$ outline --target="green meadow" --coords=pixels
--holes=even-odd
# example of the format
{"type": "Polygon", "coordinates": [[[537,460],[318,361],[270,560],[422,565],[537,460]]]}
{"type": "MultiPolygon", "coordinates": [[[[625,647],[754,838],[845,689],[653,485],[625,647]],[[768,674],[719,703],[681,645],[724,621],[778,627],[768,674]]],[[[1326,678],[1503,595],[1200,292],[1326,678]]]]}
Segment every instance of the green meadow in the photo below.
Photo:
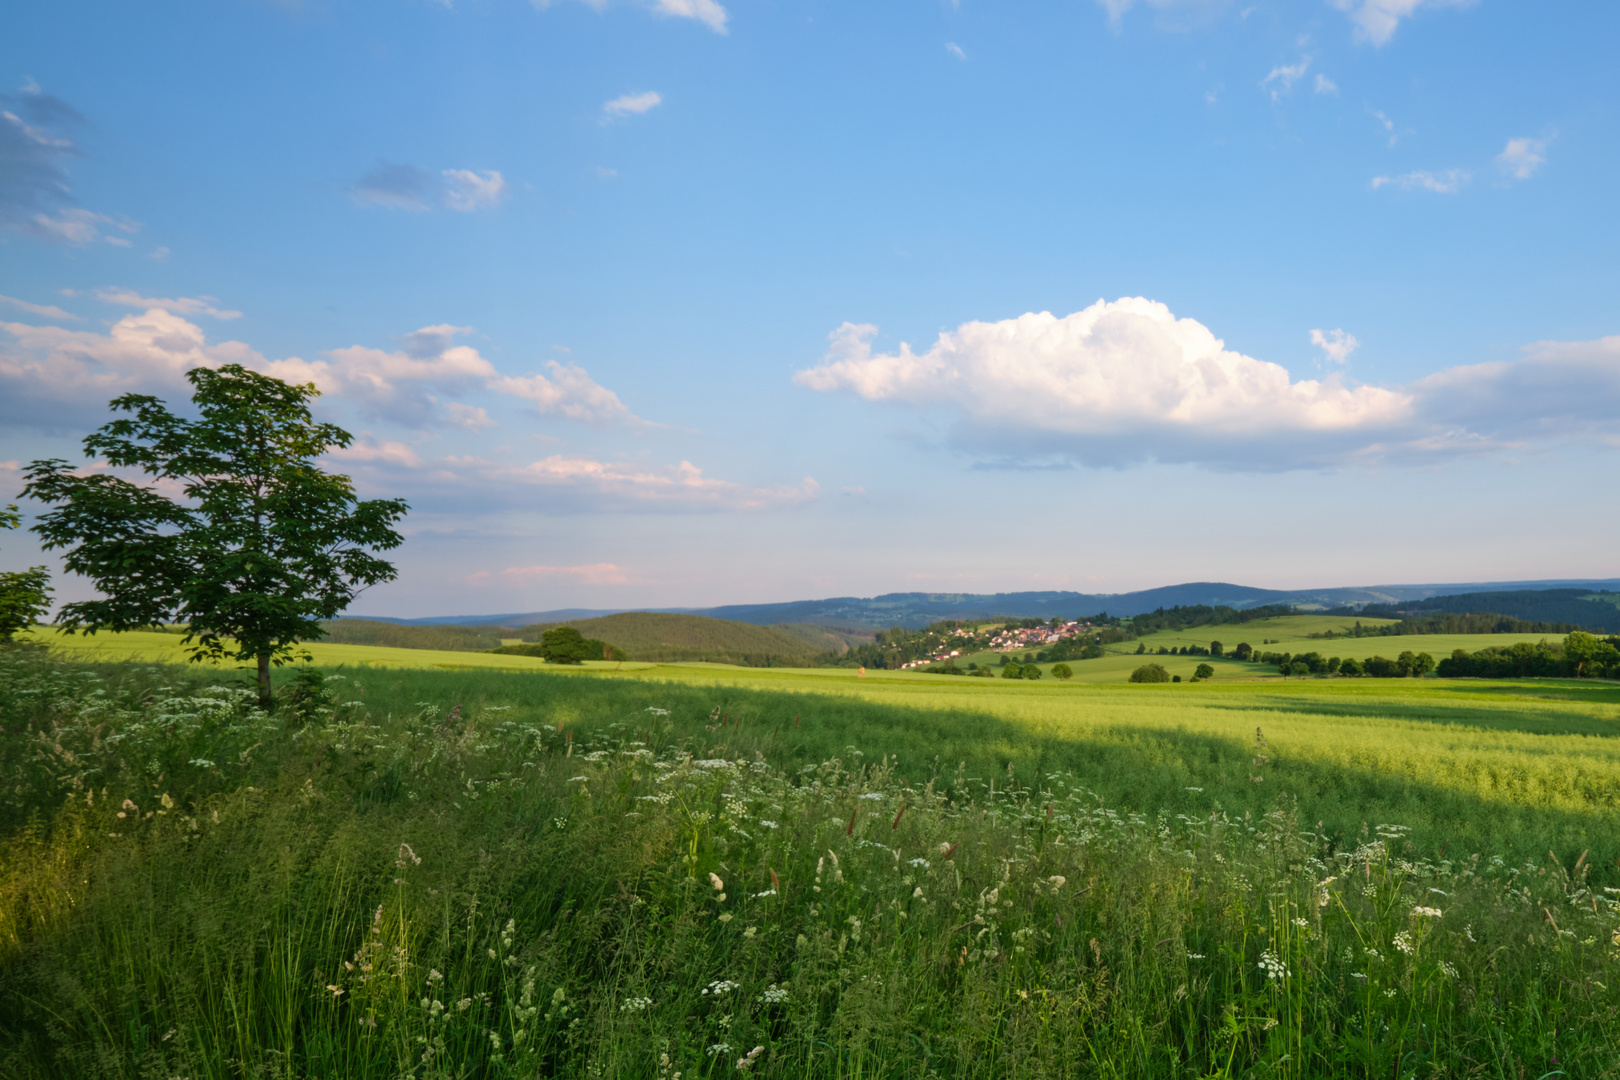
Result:
{"type": "MultiPolygon", "coordinates": [[[[0,655],[0,1072],[21,1077],[681,1077],[1616,1076],[1620,1025],[1620,685],[1593,680],[1283,679],[1231,662],[1210,683],[1127,684],[1132,655],[1076,663],[1074,682],[975,679],[894,672],[629,663],[560,668],[519,656],[313,644],[318,669],[279,669],[276,712],[255,709],[246,672],[179,663],[175,634],[66,638],[0,655]]],[[[1335,655],[1425,647],[1408,637],[1314,642],[1335,655]]]]}

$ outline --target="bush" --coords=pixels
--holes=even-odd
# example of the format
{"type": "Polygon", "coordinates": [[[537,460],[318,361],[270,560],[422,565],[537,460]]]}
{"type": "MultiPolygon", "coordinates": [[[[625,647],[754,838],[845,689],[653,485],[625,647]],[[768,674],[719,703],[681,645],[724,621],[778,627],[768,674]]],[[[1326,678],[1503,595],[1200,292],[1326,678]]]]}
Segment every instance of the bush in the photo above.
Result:
{"type": "Polygon", "coordinates": [[[1135,683],[1162,683],[1170,681],[1169,673],[1162,665],[1155,663],[1149,663],[1136,668],[1129,677],[1129,681],[1135,683]]]}
{"type": "Polygon", "coordinates": [[[1068,664],[1060,663],[1053,666],[1051,673],[1054,678],[1065,681],[1073,677],[1073,672],[1068,664]]]}
{"type": "Polygon", "coordinates": [[[1037,680],[1043,677],[1043,671],[1035,664],[1026,664],[1023,669],[1023,678],[1027,680],[1037,680]]]}
{"type": "Polygon", "coordinates": [[[1001,670],[1001,677],[1005,679],[1019,679],[1024,677],[1023,672],[1023,666],[1018,663],[1006,663],[1001,670]]]}

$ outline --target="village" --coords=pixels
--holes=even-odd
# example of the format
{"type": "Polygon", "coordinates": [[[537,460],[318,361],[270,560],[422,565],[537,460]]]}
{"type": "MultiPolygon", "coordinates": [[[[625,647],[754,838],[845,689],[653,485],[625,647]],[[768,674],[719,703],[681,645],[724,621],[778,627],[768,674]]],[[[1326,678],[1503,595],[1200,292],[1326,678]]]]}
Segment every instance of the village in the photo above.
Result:
{"type": "MultiPolygon", "coordinates": [[[[957,637],[969,639],[963,644],[971,651],[1016,652],[1051,645],[1073,637],[1091,632],[1093,628],[1089,621],[1072,620],[1064,622],[1038,623],[1033,620],[1025,620],[1035,625],[1010,625],[996,624],[975,630],[963,630],[957,637]],[[981,642],[976,639],[981,634],[989,634],[988,640],[981,642]]],[[[964,655],[963,648],[953,648],[909,661],[899,666],[904,670],[956,659],[964,655]]]]}

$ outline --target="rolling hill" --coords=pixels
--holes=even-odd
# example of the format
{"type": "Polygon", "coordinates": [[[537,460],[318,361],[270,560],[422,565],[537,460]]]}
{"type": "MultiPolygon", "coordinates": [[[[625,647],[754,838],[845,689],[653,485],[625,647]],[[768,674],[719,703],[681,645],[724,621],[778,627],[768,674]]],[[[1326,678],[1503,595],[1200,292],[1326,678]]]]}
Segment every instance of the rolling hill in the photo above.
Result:
{"type": "Polygon", "coordinates": [[[516,632],[524,641],[538,641],[545,630],[558,626],[572,626],[587,638],[596,638],[625,650],[631,660],[682,661],[705,661],[759,666],[804,665],[819,657],[846,651],[846,637],[818,627],[791,628],[758,625],[691,614],[640,612],[627,612],[599,617],[529,625],[516,632]]]}

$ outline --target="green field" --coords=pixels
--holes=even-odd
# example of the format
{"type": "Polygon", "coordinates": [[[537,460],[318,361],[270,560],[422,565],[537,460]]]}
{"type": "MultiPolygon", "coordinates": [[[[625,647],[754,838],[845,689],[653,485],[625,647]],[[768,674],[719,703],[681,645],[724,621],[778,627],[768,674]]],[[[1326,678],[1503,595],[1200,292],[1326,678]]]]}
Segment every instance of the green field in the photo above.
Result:
{"type": "MultiPolygon", "coordinates": [[[[1612,682],[1233,678],[1183,684],[954,678],[916,673],[632,663],[563,668],[490,654],[314,645],[325,679],[278,669],[278,712],[255,711],[245,672],[180,664],[174,634],[68,639],[50,662],[31,649],[0,654],[0,1075],[23,1078],[580,1077],[1015,1077],[1620,1076],[1620,740],[1620,686],[1612,682]]],[[[1074,665],[1126,672],[1139,658],[1119,655],[1074,665]]]]}

